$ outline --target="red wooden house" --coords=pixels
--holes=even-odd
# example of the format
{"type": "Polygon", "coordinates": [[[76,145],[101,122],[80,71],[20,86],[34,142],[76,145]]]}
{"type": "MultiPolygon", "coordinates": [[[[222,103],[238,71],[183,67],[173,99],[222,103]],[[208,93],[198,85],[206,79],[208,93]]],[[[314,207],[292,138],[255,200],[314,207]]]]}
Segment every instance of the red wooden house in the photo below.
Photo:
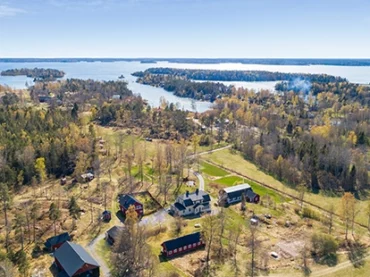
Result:
{"type": "Polygon", "coordinates": [[[128,195],[120,195],[119,198],[119,203],[121,212],[125,215],[129,207],[133,205],[135,207],[135,211],[136,211],[140,219],[144,214],[144,210],[143,205],[140,201],[136,200],[133,196],[126,194],[128,195]]]}
{"type": "Polygon", "coordinates": [[[95,259],[88,254],[84,248],[79,245],[72,243],[67,241],[59,248],[54,252],[55,263],[59,271],[59,276],[78,277],[98,277],[100,273],[99,268],[100,266],[95,259]]]}
{"type": "Polygon", "coordinates": [[[191,234],[181,237],[163,242],[161,246],[162,246],[162,255],[169,258],[178,255],[191,251],[201,248],[205,246],[205,244],[202,240],[200,232],[195,233],[191,234]]]}

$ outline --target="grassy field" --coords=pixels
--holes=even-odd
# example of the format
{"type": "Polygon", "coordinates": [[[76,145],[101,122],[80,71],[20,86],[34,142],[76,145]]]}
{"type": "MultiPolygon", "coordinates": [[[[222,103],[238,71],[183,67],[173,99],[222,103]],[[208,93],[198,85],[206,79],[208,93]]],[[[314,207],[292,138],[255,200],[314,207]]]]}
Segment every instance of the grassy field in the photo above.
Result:
{"type": "Polygon", "coordinates": [[[228,186],[232,186],[243,183],[244,182],[242,178],[238,176],[226,176],[228,177],[219,178],[221,179],[216,179],[214,182],[221,185],[228,186]]]}
{"type": "Polygon", "coordinates": [[[225,176],[229,174],[229,173],[224,170],[220,168],[203,161],[201,163],[201,169],[202,173],[204,173],[211,176],[225,176]]]}
{"type": "MultiPolygon", "coordinates": [[[[273,177],[265,173],[252,163],[246,160],[238,153],[233,153],[228,149],[227,149],[202,156],[202,158],[206,159],[230,169],[269,185],[285,193],[298,196],[298,192],[292,188],[284,184],[273,177]]],[[[305,200],[309,202],[320,206],[328,210],[331,204],[336,208],[336,213],[341,213],[341,197],[330,197],[321,192],[317,193],[305,193],[305,200]]],[[[357,201],[357,208],[359,211],[356,221],[367,225],[368,219],[366,212],[369,200],[364,200],[362,201],[357,201]]]]}
{"type": "MultiPolygon", "coordinates": [[[[251,186],[254,192],[258,194],[262,197],[267,195],[271,197],[275,202],[276,203],[280,203],[285,202],[290,200],[290,199],[272,190],[262,186],[250,180],[241,178],[242,177],[231,175],[233,176],[229,176],[214,180],[211,182],[224,186],[233,186],[238,184],[247,183],[251,186]]],[[[214,166],[212,167],[216,168],[218,167],[214,166]]]]}

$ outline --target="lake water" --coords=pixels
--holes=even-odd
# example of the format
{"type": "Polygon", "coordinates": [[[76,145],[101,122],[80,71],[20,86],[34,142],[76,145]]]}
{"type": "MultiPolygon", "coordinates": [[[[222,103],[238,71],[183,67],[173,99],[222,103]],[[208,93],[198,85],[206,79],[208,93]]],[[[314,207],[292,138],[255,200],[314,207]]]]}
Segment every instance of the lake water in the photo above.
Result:
{"type": "MultiPolygon", "coordinates": [[[[159,88],[149,86],[136,83],[136,77],[131,76],[131,73],[144,70],[151,67],[166,67],[196,69],[238,70],[262,70],[278,72],[307,73],[324,73],[347,78],[351,82],[366,84],[370,84],[370,67],[329,66],[313,65],[315,66],[287,66],[231,63],[215,64],[184,64],[178,63],[160,62],[153,64],[145,64],[138,62],[123,62],[86,62],[68,63],[56,62],[22,63],[0,63],[0,71],[15,68],[32,68],[36,67],[43,68],[50,68],[62,70],[66,73],[65,78],[73,78],[102,80],[118,80],[118,76],[123,75],[128,83],[128,87],[136,94],[140,94],[151,106],[158,106],[160,102],[160,98],[163,97],[169,102],[178,103],[179,107],[186,109],[191,110],[192,103],[191,99],[177,97],[171,93],[159,88]]],[[[13,88],[25,88],[25,82],[32,84],[32,79],[24,76],[0,76],[0,84],[6,84],[13,88]]],[[[223,83],[257,90],[262,89],[272,89],[273,91],[276,82],[223,82],[223,83]]],[[[202,112],[210,108],[211,104],[208,102],[196,101],[196,105],[197,111],[202,112]]]]}

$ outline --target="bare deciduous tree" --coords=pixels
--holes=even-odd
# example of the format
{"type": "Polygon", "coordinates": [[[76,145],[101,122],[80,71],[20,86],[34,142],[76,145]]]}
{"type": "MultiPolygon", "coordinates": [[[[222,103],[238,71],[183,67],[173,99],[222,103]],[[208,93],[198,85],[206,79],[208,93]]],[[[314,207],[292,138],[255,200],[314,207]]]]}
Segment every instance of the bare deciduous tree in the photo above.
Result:
{"type": "Polygon", "coordinates": [[[251,257],[250,264],[247,263],[247,272],[246,270],[247,275],[252,277],[256,276],[256,257],[258,249],[261,243],[259,239],[258,238],[258,229],[257,225],[254,225],[250,224],[249,229],[249,233],[247,237],[246,238],[246,244],[248,247],[251,253],[251,257]]]}
{"type": "Polygon", "coordinates": [[[206,272],[208,275],[210,269],[209,264],[210,259],[211,255],[211,252],[215,238],[216,238],[219,226],[219,221],[217,217],[215,216],[209,215],[205,217],[204,222],[204,228],[202,238],[206,245],[206,272]]]}

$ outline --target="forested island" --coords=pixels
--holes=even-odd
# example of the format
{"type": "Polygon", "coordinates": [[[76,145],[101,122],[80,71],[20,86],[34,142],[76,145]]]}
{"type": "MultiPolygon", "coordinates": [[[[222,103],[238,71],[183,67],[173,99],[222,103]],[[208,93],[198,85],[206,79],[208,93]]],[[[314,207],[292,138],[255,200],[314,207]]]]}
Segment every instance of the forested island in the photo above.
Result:
{"type": "Polygon", "coordinates": [[[248,82],[271,81],[280,81],[293,80],[298,78],[312,82],[324,83],[333,82],[343,82],[348,81],[344,78],[323,74],[291,73],[275,72],[252,70],[241,71],[239,70],[210,70],[188,69],[164,68],[150,68],[145,71],[135,72],[131,75],[138,77],[143,77],[149,74],[180,76],[188,79],[210,81],[244,81],[248,82]]]}
{"type": "Polygon", "coordinates": [[[172,92],[177,96],[190,98],[198,100],[208,101],[212,102],[216,100],[216,98],[223,95],[227,95],[231,93],[231,86],[227,86],[221,83],[209,82],[195,82],[190,80],[185,77],[181,77],[169,75],[165,75],[145,74],[144,76],[137,79],[137,82],[142,84],[154,86],[163,88],[167,91],[172,92]]]}
{"type": "Polygon", "coordinates": [[[24,68],[20,68],[22,69],[11,69],[0,72],[2,76],[22,76],[22,75],[26,76],[30,78],[34,78],[35,81],[55,81],[56,79],[64,77],[65,73],[62,71],[55,69],[34,68],[32,69],[24,68]]]}

